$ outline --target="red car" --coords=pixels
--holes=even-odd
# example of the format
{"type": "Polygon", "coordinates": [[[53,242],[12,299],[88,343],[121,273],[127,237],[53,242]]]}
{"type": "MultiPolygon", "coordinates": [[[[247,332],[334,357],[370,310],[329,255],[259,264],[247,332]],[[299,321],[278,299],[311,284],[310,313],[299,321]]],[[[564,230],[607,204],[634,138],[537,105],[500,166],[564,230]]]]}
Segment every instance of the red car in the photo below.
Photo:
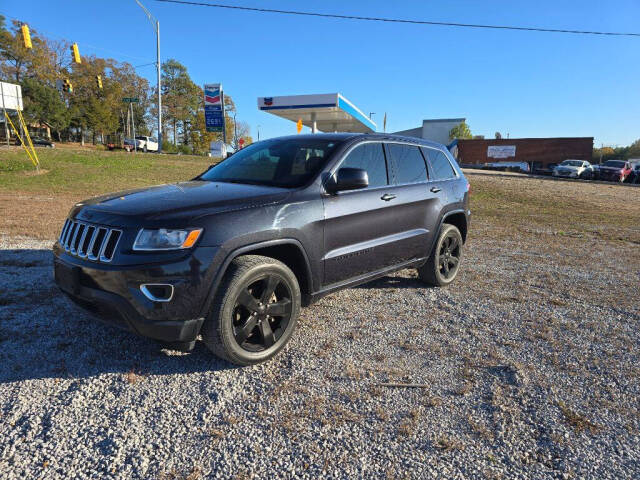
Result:
{"type": "Polygon", "coordinates": [[[599,174],[598,178],[601,180],[620,182],[624,182],[629,175],[631,174],[632,170],[630,163],[623,160],[609,160],[599,166],[599,174]]]}

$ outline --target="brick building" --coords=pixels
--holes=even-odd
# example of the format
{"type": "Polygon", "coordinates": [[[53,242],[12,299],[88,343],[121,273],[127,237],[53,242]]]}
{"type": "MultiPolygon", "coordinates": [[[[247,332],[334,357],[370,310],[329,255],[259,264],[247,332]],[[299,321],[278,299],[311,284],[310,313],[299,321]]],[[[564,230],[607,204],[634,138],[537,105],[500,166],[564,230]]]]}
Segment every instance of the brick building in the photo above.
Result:
{"type": "Polygon", "coordinates": [[[593,152],[593,137],[573,137],[571,138],[532,138],[510,139],[479,139],[459,140],[457,147],[457,157],[460,164],[481,164],[504,161],[513,162],[525,162],[534,168],[543,168],[551,164],[557,164],[567,159],[574,159],[591,161],[593,152]]]}

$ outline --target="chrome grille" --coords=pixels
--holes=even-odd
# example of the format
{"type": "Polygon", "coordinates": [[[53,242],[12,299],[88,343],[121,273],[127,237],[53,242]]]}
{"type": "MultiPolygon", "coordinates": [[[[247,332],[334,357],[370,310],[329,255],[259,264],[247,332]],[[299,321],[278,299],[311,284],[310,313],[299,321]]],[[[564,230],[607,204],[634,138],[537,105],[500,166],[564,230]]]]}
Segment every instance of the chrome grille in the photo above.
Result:
{"type": "Polygon", "coordinates": [[[117,245],[122,234],[121,230],[103,226],[90,224],[69,219],[67,219],[63,227],[59,237],[59,244],[70,254],[80,258],[107,263],[112,261],[115,254],[117,245]]]}

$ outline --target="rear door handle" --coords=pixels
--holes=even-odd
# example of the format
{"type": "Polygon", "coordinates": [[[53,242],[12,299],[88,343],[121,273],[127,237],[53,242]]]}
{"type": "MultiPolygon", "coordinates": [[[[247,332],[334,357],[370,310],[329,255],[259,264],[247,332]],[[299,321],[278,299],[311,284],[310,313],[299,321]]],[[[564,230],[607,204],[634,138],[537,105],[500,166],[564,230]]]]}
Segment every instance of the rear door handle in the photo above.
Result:
{"type": "Polygon", "coordinates": [[[433,187],[429,190],[433,193],[437,193],[441,191],[441,188],[437,187],[433,187]]]}
{"type": "Polygon", "coordinates": [[[395,199],[396,197],[396,195],[389,194],[385,194],[380,198],[385,201],[389,201],[395,199]]]}

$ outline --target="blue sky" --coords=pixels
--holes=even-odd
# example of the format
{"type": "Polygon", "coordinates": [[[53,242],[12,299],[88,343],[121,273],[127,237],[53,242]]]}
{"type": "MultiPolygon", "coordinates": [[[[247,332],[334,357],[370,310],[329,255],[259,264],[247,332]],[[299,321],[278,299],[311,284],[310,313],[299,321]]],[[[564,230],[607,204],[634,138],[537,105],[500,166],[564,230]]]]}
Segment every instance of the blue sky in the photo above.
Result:
{"type": "MultiPolygon", "coordinates": [[[[585,36],[467,29],[340,20],[266,14],[142,1],[160,21],[162,59],[175,58],[186,65],[195,83],[221,82],[238,106],[238,117],[248,122],[255,138],[258,124],[261,138],[295,133],[295,124],[257,110],[257,96],[340,92],[373,118],[382,130],[382,114],[388,113],[387,132],[419,126],[424,118],[466,117],[473,133],[492,137],[496,130],[511,137],[594,136],[596,145],[627,145],[640,137],[640,38],[585,36]]],[[[637,0],[581,0],[524,2],[509,0],[340,1],[306,2],[283,0],[220,0],[220,3],[345,14],[443,21],[639,32],[640,4],[637,0]]],[[[155,61],[155,36],[146,18],[134,0],[86,1],[2,0],[0,14],[21,19],[47,35],[79,42],[81,53],[116,58],[137,65],[155,61]]],[[[148,65],[137,70],[155,84],[154,67],[148,65]]]]}

